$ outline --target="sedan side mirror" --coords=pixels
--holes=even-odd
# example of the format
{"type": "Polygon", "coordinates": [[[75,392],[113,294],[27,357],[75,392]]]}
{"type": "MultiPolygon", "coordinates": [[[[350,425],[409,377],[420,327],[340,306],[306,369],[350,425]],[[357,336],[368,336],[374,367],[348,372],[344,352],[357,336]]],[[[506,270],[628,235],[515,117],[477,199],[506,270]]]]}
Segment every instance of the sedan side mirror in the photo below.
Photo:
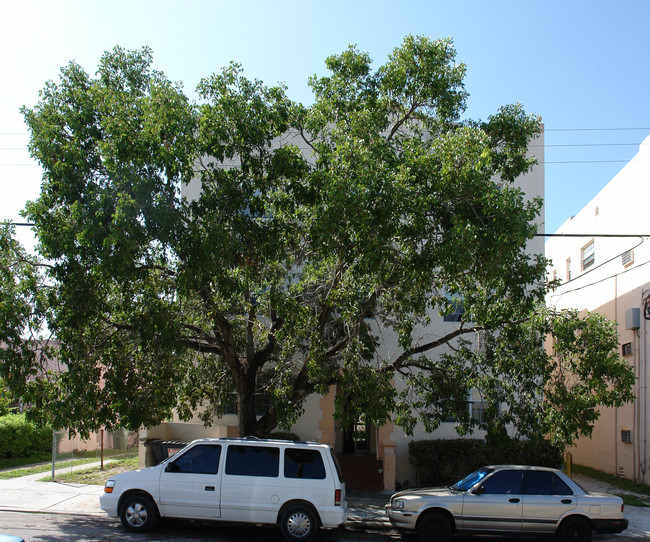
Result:
{"type": "Polygon", "coordinates": [[[477,486],[472,492],[474,494],[479,495],[485,493],[485,487],[482,485],[477,486]]]}

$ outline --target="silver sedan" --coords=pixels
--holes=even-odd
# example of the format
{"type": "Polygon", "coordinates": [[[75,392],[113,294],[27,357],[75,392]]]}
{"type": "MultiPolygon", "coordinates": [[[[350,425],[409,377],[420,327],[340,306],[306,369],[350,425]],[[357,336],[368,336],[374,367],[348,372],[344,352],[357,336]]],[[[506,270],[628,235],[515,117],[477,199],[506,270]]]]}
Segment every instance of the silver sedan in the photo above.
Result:
{"type": "Polygon", "coordinates": [[[424,542],[446,542],[455,533],[493,534],[497,533],[518,534],[556,534],[562,542],[590,542],[592,531],[603,533],[621,533],[629,523],[623,516],[623,502],[621,498],[606,494],[588,493],[562,472],[556,469],[516,465],[497,465],[482,467],[451,487],[405,490],[393,495],[386,509],[390,521],[396,528],[416,531],[424,542]]]}

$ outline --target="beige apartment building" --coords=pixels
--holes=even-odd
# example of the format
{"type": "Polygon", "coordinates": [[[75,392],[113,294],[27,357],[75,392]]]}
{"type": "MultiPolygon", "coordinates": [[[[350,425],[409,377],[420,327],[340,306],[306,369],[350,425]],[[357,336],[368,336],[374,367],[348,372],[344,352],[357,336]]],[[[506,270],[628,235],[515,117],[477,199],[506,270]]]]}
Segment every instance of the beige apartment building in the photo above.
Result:
{"type": "MultiPolygon", "coordinates": [[[[355,429],[364,436],[352,442],[345,442],[343,431],[336,426],[333,416],[337,390],[333,386],[326,396],[311,395],[306,401],[304,413],[290,430],[304,440],[314,440],[331,445],[337,453],[344,471],[348,489],[393,490],[401,484],[415,485],[416,481],[413,467],[409,464],[408,443],[412,440],[458,438],[454,422],[443,423],[434,433],[426,433],[422,425],[418,423],[412,436],[406,435],[402,429],[391,422],[379,427],[369,426],[360,422],[355,429]]],[[[197,420],[193,423],[183,423],[176,419],[145,431],[140,431],[141,442],[152,439],[187,441],[197,438],[238,436],[238,416],[234,413],[223,416],[213,427],[205,427],[197,420]]],[[[518,179],[517,184],[529,199],[544,196],[544,138],[543,134],[533,142],[532,153],[537,156],[539,164],[532,171],[518,179]]],[[[427,329],[421,331],[428,336],[444,336],[460,325],[453,321],[445,321],[436,315],[427,329]]],[[[385,360],[398,350],[397,338],[382,333],[385,339],[378,354],[385,360]]],[[[290,143],[299,147],[307,158],[311,152],[298,134],[288,132],[276,144],[290,143]]],[[[543,254],[544,246],[543,237],[537,237],[530,242],[528,249],[531,254],[543,254]]],[[[200,180],[196,179],[184,188],[184,195],[190,199],[200,191],[200,180]]],[[[478,414],[482,408],[482,402],[477,393],[468,398],[468,409],[478,414]]],[[[146,447],[140,446],[140,464],[149,463],[146,447]]],[[[539,218],[539,229],[543,233],[544,210],[539,218]]],[[[483,434],[475,433],[467,438],[483,438],[483,434]]],[[[399,388],[405,384],[397,379],[393,384],[399,388]]],[[[237,167],[237,162],[227,167],[237,167]]]]}
{"type": "Polygon", "coordinates": [[[634,402],[619,408],[603,408],[590,438],[581,438],[571,450],[574,462],[644,483],[649,483],[647,438],[649,429],[647,375],[650,340],[650,229],[646,196],[650,197],[650,136],[640,146],[639,151],[587,206],[561,226],[557,234],[580,235],[576,237],[551,237],[546,243],[546,256],[553,261],[549,271],[550,278],[559,278],[563,284],[547,296],[547,305],[559,309],[570,308],[602,314],[618,324],[620,353],[634,369],[637,378],[634,402]]]}

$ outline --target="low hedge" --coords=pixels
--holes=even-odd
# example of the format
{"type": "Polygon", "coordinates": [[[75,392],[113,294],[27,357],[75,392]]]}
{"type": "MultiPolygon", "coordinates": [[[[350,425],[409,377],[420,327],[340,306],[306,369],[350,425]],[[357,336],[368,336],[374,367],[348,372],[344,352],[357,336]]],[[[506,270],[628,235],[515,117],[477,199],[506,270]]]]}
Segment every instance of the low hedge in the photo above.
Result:
{"type": "Polygon", "coordinates": [[[562,452],[547,441],[531,441],[507,440],[495,445],[488,445],[485,441],[477,439],[454,439],[452,440],[428,440],[410,441],[409,446],[409,461],[416,469],[416,485],[420,487],[443,486],[453,484],[480,467],[492,464],[521,464],[543,466],[558,468],[562,465],[562,452]]]}
{"type": "Polygon", "coordinates": [[[37,455],[51,451],[52,443],[52,429],[48,427],[44,428],[39,428],[26,420],[24,414],[9,414],[0,417],[0,459],[15,458],[37,455]]]}

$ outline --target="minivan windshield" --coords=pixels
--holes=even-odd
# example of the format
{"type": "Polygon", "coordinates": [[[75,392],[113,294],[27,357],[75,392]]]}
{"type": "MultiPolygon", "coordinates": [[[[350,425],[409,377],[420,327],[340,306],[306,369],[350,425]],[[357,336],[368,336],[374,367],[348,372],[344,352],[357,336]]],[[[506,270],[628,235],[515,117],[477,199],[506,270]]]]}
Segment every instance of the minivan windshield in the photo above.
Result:
{"type": "Polygon", "coordinates": [[[470,474],[452,486],[450,486],[452,490],[462,491],[466,491],[475,485],[494,470],[490,468],[482,468],[470,474]]]}

